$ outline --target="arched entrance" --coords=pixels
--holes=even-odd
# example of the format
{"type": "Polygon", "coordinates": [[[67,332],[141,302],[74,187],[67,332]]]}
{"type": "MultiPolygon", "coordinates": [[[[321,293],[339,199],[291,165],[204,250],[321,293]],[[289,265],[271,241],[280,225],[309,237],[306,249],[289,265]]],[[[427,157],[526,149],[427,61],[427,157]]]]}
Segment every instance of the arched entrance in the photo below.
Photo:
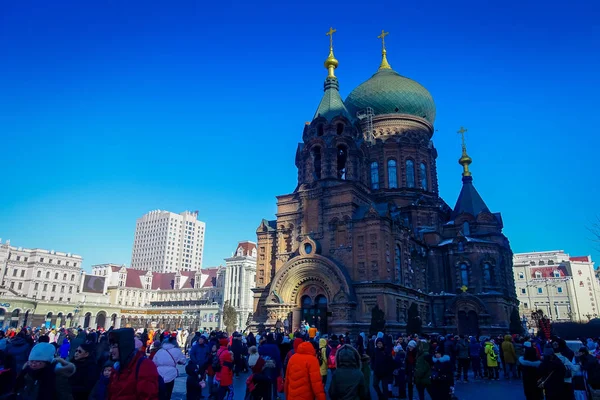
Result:
{"type": "Polygon", "coordinates": [[[68,327],[72,327],[73,323],[73,317],[72,313],[69,313],[66,318],[66,326],[68,327]]]}
{"type": "Polygon", "coordinates": [[[18,326],[20,314],[20,310],[19,309],[15,309],[11,314],[10,327],[17,328],[18,326]]]}
{"type": "Polygon", "coordinates": [[[106,323],[106,313],[103,311],[99,311],[96,317],[96,327],[100,328],[104,328],[106,323]]]}
{"type": "Polygon", "coordinates": [[[51,328],[52,324],[52,320],[53,314],[52,312],[48,312],[45,318],[45,325],[47,329],[51,328]]]}
{"type": "Polygon", "coordinates": [[[84,329],[89,327],[90,325],[91,313],[89,312],[88,311],[85,315],[83,327],[84,329]]]}
{"type": "Polygon", "coordinates": [[[265,301],[265,307],[263,313],[266,318],[266,325],[273,328],[278,320],[284,320],[291,311],[292,316],[289,326],[290,332],[298,328],[302,320],[308,321],[309,325],[314,325],[323,333],[330,331],[341,332],[349,329],[354,320],[354,314],[356,307],[356,297],[349,277],[346,272],[329,259],[313,252],[317,245],[313,243],[310,251],[305,249],[300,251],[308,254],[289,260],[276,274],[272,281],[271,292],[265,301]]]}
{"type": "Polygon", "coordinates": [[[485,305],[481,299],[471,294],[463,293],[463,294],[456,296],[449,305],[449,311],[446,315],[449,325],[455,325],[459,334],[466,335],[479,335],[480,331],[480,325],[486,325],[487,321],[489,321],[490,316],[485,305]]]}
{"type": "Polygon", "coordinates": [[[308,295],[303,295],[301,302],[301,310],[302,320],[306,321],[312,328],[313,324],[319,331],[322,334],[327,333],[327,306],[328,302],[326,296],[320,294],[313,299],[308,295]]]}
{"type": "Polygon", "coordinates": [[[114,312],[111,317],[111,327],[116,328],[117,316],[116,312],[115,314],[114,312]]]}
{"type": "Polygon", "coordinates": [[[64,316],[62,312],[60,312],[57,314],[56,323],[56,327],[59,328],[63,326],[64,321],[64,316]]]}

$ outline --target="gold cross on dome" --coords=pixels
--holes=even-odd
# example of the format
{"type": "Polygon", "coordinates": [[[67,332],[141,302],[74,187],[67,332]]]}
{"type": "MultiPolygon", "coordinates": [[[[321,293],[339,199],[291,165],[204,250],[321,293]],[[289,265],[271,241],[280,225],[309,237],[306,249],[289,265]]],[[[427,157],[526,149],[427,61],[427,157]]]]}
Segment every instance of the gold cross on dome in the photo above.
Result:
{"type": "Polygon", "coordinates": [[[464,285],[459,289],[461,289],[463,293],[467,291],[468,289],[469,288],[465,285],[464,285]]]}
{"type": "Polygon", "coordinates": [[[333,46],[333,42],[332,44],[333,38],[333,34],[338,31],[337,30],[330,27],[330,29],[326,34],[330,39],[330,48],[334,47],[333,46]]]}
{"type": "Polygon", "coordinates": [[[389,32],[384,32],[386,31],[382,30],[381,33],[382,34],[377,37],[382,40],[382,47],[385,51],[385,38],[388,34],[389,36],[389,32]]]}
{"type": "Polygon", "coordinates": [[[461,126],[461,128],[456,132],[461,135],[462,139],[462,146],[465,147],[466,147],[465,138],[465,134],[468,130],[465,128],[461,126]]]}

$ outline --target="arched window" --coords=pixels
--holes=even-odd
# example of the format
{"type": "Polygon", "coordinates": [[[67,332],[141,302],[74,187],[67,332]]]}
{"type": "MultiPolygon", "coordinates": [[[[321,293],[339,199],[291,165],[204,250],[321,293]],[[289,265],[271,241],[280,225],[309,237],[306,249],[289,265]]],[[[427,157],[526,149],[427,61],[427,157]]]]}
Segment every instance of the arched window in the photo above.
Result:
{"type": "Polygon", "coordinates": [[[323,136],[324,132],[323,124],[319,124],[317,128],[317,135],[319,136],[323,136]]]}
{"type": "Polygon", "coordinates": [[[470,235],[470,225],[468,221],[464,221],[463,224],[463,234],[466,236],[470,235]]]}
{"type": "Polygon", "coordinates": [[[314,178],[317,179],[321,179],[321,151],[320,147],[314,147],[312,151],[312,155],[314,170],[314,178]]]}
{"type": "Polygon", "coordinates": [[[344,125],[342,123],[338,123],[336,126],[336,131],[337,135],[342,135],[344,130],[344,125]]]}
{"type": "Polygon", "coordinates": [[[483,280],[484,286],[490,286],[492,283],[491,264],[486,262],[483,267],[483,280]]]}
{"type": "Polygon", "coordinates": [[[372,162],[370,167],[371,175],[371,189],[375,190],[380,188],[379,187],[379,180],[378,163],[376,162],[372,162]]]}
{"type": "Polygon", "coordinates": [[[401,256],[401,249],[399,245],[395,245],[395,260],[396,278],[398,283],[402,285],[402,268],[401,261],[402,263],[401,256]]]}
{"type": "Polygon", "coordinates": [[[464,286],[468,287],[469,283],[469,274],[468,267],[466,263],[461,263],[460,266],[460,270],[461,286],[464,286]]]}
{"type": "Polygon", "coordinates": [[[423,190],[427,190],[427,172],[425,163],[420,163],[419,174],[420,179],[421,187],[423,190]]]}
{"type": "Polygon", "coordinates": [[[346,175],[347,169],[346,170],[347,154],[347,150],[345,146],[338,146],[337,149],[337,178],[340,179],[344,180],[346,179],[346,175]]]}
{"type": "Polygon", "coordinates": [[[541,266],[546,264],[545,263],[544,261],[539,261],[539,264],[537,264],[541,266]]]}
{"type": "Polygon", "coordinates": [[[395,160],[391,159],[389,160],[388,161],[388,188],[396,188],[398,187],[397,182],[397,165],[395,160]]]}
{"type": "Polygon", "coordinates": [[[542,278],[542,273],[540,271],[536,271],[535,274],[535,278],[540,279],[538,278],[542,278]]]}
{"type": "Polygon", "coordinates": [[[553,276],[556,278],[560,278],[560,276],[561,276],[559,271],[558,270],[554,270],[553,272],[553,276]]]}
{"type": "Polygon", "coordinates": [[[554,261],[553,260],[549,260],[548,263],[548,265],[554,265],[554,261]]]}
{"type": "Polygon", "coordinates": [[[410,188],[414,188],[415,186],[415,179],[414,162],[411,160],[407,160],[406,163],[406,175],[407,187],[410,188]]]}

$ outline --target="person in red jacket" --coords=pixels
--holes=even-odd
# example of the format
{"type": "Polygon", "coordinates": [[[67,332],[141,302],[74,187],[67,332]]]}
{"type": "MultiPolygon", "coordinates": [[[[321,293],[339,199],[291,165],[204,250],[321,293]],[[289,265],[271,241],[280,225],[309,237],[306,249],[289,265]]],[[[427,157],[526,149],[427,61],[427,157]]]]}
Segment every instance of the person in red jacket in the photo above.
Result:
{"type": "Polygon", "coordinates": [[[302,342],[297,348],[296,353],[289,359],[284,387],[285,398],[296,400],[326,400],[326,397],[321,377],[319,364],[314,347],[310,342],[302,342]]]}
{"type": "Polygon", "coordinates": [[[218,400],[234,400],[233,372],[233,354],[230,350],[225,350],[220,353],[219,358],[221,367],[220,376],[220,385],[218,395],[218,400]]]}
{"type": "Polygon", "coordinates": [[[113,372],[108,385],[108,400],[158,400],[159,396],[158,379],[158,372],[155,364],[150,360],[145,357],[144,353],[135,349],[134,332],[131,328],[114,329],[109,335],[110,351],[110,356],[115,363],[113,372]]]}

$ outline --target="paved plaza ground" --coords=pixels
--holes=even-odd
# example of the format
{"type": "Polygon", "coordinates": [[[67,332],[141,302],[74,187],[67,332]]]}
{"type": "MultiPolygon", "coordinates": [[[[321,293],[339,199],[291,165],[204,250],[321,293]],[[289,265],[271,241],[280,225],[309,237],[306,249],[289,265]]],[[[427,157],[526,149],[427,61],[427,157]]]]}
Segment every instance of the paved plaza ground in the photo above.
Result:
{"type": "MultiPolygon", "coordinates": [[[[471,381],[468,383],[457,383],[455,393],[459,400],[519,400],[524,399],[522,383],[520,380],[508,380],[502,379],[499,381],[489,381],[485,380],[471,381]]],[[[172,400],[185,400],[185,386],[186,376],[183,367],[180,367],[180,375],[176,381],[172,400]]],[[[245,383],[248,373],[235,379],[235,400],[243,400],[246,388],[245,383]]],[[[372,400],[377,400],[377,396],[372,388],[371,393],[372,400]]],[[[418,399],[415,388],[414,399],[418,399]]],[[[425,397],[430,400],[429,396],[425,397]]],[[[281,395],[282,400],[284,395],[281,395]]]]}

